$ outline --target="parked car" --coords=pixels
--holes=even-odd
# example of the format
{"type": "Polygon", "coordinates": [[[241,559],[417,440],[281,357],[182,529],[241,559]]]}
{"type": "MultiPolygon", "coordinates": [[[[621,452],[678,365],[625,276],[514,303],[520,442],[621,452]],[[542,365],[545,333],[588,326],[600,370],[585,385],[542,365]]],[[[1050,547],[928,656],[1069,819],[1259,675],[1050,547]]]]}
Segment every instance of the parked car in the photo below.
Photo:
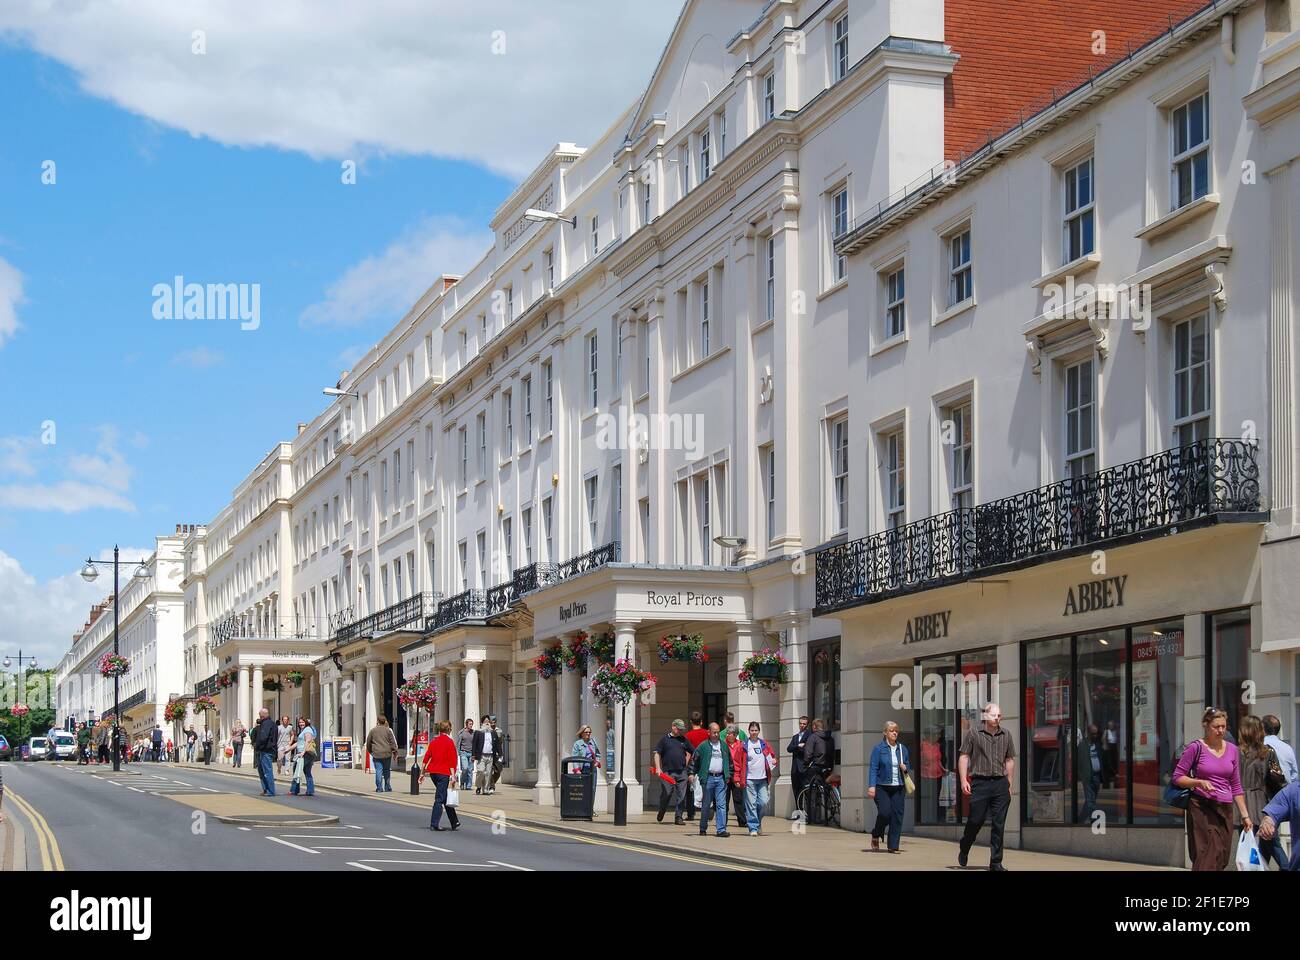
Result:
{"type": "Polygon", "coordinates": [[[29,738],[26,760],[30,761],[35,761],[47,759],[50,751],[49,738],[41,736],[29,738]]]}
{"type": "Polygon", "coordinates": [[[48,739],[52,741],[53,747],[49,759],[57,759],[62,760],[75,759],[77,755],[77,741],[74,735],[65,731],[57,731],[48,739]]]}
{"type": "Polygon", "coordinates": [[[0,760],[7,760],[12,761],[13,757],[13,748],[4,736],[0,734],[0,760]]]}

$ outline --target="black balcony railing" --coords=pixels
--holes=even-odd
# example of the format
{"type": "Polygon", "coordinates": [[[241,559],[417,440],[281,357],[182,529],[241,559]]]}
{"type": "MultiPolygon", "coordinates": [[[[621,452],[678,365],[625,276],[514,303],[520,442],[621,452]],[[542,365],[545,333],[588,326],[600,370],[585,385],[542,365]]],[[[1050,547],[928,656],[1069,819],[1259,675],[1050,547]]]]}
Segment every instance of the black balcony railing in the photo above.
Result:
{"type": "Polygon", "coordinates": [[[346,612],[346,621],[336,628],[334,635],[334,644],[341,645],[358,638],[372,636],[377,633],[397,630],[415,625],[422,629],[427,617],[432,615],[442,597],[441,592],[420,592],[361,619],[353,619],[350,607],[346,612]]]}
{"type": "Polygon", "coordinates": [[[613,541],[577,557],[572,558],[559,564],[557,574],[557,579],[562,580],[572,578],[619,560],[620,550],[619,541],[613,541]]]}
{"type": "Polygon", "coordinates": [[[559,581],[559,564],[547,562],[536,562],[514,571],[514,592],[519,597],[555,583],[559,581]]]}
{"type": "Polygon", "coordinates": [[[518,599],[515,579],[512,579],[491,587],[486,593],[485,600],[486,615],[490,617],[503,613],[518,599]]]}
{"type": "Polygon", "coordinates": [[[1254,515],[1261,510],[1256,444],[1239,440],[1209,439],[1088,475],[1062,481],[990,503],[938,515],[821,551],[816,558],[816,611],[821,613],[966,580],[1001,567],[1017,566],[1070,553],[1095,544],[1131,539],[1232,514],[1254,515]]]}
{"type": "Polygon", "coordinates": [[[426,623],[426,630],[436,630],[464,620],[473,619],[482,619],[486,614],[485,591],[472,589],[442,600],[438,606],[436,612],[426,623]]]}

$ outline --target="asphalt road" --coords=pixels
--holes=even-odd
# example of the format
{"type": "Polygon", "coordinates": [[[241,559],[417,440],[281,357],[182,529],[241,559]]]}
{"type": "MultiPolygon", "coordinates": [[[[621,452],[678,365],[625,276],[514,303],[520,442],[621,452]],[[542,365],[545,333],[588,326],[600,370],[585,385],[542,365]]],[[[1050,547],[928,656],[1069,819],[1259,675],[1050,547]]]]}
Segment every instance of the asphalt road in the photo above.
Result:
{"type": "Polygon", "coordinates": [[[474,871],[628,870],[649,871],[725,869],[727,865],[511,824],[496,825],[476,817],[463,817],[460,831],[430,832],[427,809],[375,797],[320,793],[311,798],[276,797],[273,802],[291,811],[338,815],[338,826],[250,828],[226,824],[171,796],[204,795],[201,802],[217,802],[222,795],[257,796],[257,783],[183,767],[143,764],[123,768],[140,774],[114,777],[111,767],[79,767],[68,762],[4,763],[4,814],[9,823],[24,830],[28,870],[42,870],[41,843],[43,838],[51,867],[60,859],[65,870],[213,870],[474,871]],[[40,816],[28,816],[21,803],[40,816]]]}

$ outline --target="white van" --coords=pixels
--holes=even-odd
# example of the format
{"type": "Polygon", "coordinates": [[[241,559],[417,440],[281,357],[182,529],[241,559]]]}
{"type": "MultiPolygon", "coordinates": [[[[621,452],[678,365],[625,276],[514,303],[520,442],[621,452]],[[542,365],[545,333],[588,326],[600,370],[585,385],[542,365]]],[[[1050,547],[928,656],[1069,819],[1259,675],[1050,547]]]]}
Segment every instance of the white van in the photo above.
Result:
{"type": "Polygon", "coordinates": [[[47,759],[57,759],[62,760],[75,759],[77,755],[77,741],[75,735],[64,731],[55,731],[49,739],[52,743],[52,748],[47,759]]]}
{"type": "Polygon", "coordinates": [[[49,741],[46,737],[40,736],[34,736],[29,739],[28,748],[27,761],[34,761],[47,759],[49,754],[49,741]]]}

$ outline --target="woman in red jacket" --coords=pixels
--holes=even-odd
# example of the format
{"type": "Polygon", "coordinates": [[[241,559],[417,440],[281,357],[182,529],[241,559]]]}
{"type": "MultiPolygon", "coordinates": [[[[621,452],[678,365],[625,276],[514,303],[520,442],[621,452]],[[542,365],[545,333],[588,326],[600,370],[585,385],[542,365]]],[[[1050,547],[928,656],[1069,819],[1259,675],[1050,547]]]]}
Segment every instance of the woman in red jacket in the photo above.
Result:
{"type": "Polygon", "coordinates": [[[420,779],[422,783],[426,774],[433,777],[436,792],[431,814],[430,829],[434,831],[442,831],[440,824],[444,808],[447,814],[452,832],[458,830],[460,823],[454,806],[447,806],[448,787],[451,777],[456,776],[459,768],[459,758],[455,743],[450,736],[451,724],[447,721],[441,721],[438,725],[438,734],[429,744],[424,761],[424,771],[420,779]]]}

